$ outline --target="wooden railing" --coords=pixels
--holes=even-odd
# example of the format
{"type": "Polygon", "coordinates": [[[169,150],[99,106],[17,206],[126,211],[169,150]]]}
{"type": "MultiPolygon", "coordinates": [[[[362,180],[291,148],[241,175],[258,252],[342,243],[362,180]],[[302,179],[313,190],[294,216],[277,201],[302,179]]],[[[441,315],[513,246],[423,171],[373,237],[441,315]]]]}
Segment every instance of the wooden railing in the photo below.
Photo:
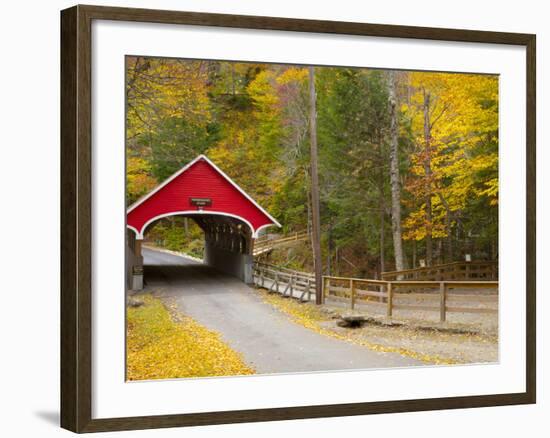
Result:
{"type": "Polygon", "coordinates": [[[328,299],[349,303],[349,308],[354,309],[358,301],[367,302],[377,298],[378,304],[386,305],[386,317],[392,317],[394,310],[406,310],[433,311],[438,312],[440,321],[445,322],[448,312],[467,313],[498,313],[498,281],[389,281],[339,277],[323,276],[323,302],[328,299]],[[412,298],[430,302],[427,304],[419,304],[403,303],[399,301],[406,298],[409,302],[412,298]],[[494,307],[465,307],[463,303],[488,303],[494,307]],[[417,288],[421,293],[410,293],[411,288],[417,288]],[[464,293],[465,290],[476,290],[477,293],[464,293]]]}
{"type": "MultiPolygon", "coordinates": [[[[385,307],[385,315],[391,318],[395,310],[428,311],[437,312],[440,322],[446,322],[447,313],[480,313],[493,314],[498,313],[498,281],[416,281],[412,280],[392,281],[330,276],[323,276],[322,301],[337,301],[345,303],[353,310],[359,304],[371,304],[385,307]]],[[[297,298],[303,301],[310,301],[315,298],[315,274],[295,270],[255,261],[253,273],[254,284],[271,292],[277,292],[284,296],[297,298]]]]}
{"type": "Polygon", "coordinates": [[[313,274],[293,270],[286,268],[276,266],[265,263],[254,262],[253,278],[254,284],[259,287],[264,288],[271,292],[277,292],[285,296],[297,298],[303,301],[310,301],[315,295],[315,278],[313,274]]]}
{"type": "Polygon", "coordinates": [[[381,276],[383,280],[392,281],[398,280],[429,281],[438,281],[467,280],[482,281],[480,280],[494,281],[498,280],[498,262],[488,261],[483,261],[461,262],[462,261],[424,267],[399,271],[383,272],[381,276]]]}
{"type": "Polygon", "coordinates": [[[296,232],[279,237],[272,238],[266,237],[261,237],[255,240],[254,244],[253,255],[257,256],[261,254],[272,250],[273,248],[286,245],[296,241],[304,240],[308,238],[308,234],[307,231],[302,231],[300,232],[296,232]]]}

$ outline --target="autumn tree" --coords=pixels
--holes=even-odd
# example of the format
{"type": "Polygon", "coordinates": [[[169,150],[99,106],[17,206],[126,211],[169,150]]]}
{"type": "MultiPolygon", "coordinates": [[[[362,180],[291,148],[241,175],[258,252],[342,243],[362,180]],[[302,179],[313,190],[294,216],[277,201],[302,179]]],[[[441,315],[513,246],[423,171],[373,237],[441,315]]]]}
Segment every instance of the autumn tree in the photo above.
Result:
{"type": "Polygon", "coordinates": [[[145,159],[148,163],[147,168],[148,176],[158,182],[166,178],[198,154],[203,152],[214,142],[216,130],[212,118],[207,90],[208,67],[207,62],[157,58],[127,57],[127,85],[126,89],[127,117],[126,136],[127,134],[128,174],[143,173],[143,162],[133,158],[145,159]],[[132,167],[140,164],[141,168],[132,167]]]}
{"type": "MultiPolygon", "coordinates": [[[[465,253],[473,253],[478,258],[498,258],[498,80],[497,76],[428,72],[396,72],[362,68],[320,67],[315,69],[315,82],[322,253],[325,272],[366,277],[378,276],[383,270],[404,269],[407,258],[415,264],[418,253],[430,263],[457,260],[465,253]]],[[[185,60],[130,56],[126,60],[126,101],[127,203],[133,202],[200,153],[206,154],[284,225],[283,231],[311,229],[312,208],[310,162],[310,83],[308,67],[272,64],[185,60]]],[[[199,253],[200,237],[195,232],[175,231],[176,221],[158,227],[156,238],[176,247],[191,236],[195,243],[185,246],[199,253]]],[[[301,258],[294,268],[311,267],[310,261],[301,258]]],[[[304,254],[311,254],[311,247],[304,247],[304,254]]]]}
{"type": "Polygon", "coordinates": [[[398,142],[399,138],[399,109],[396,90],[396,72],[389,70],[388,76],[389,111],[390,123],[390,173],[391,195],[391,214],[395,267],[396,271],[405,269],[404,256],[402,243],[401,212],[401,185],[399,167],[399,146],[398,142]]]}
{"type": "Polygon", "coordinates": [[[411,210],[404,222],[405,233],[404,239],[426,242],[426,263],[431,264],[432,239],[446,239],[447,259],[454,259],[453,243],[453,230],[458,224],[464,234],[476,231],[466,225],[468,213],[472,214],[478,200],[486,207],[488,213],[496,212],[498,193],[497,175],[498,153],[498,81],[496,77],[481,75],[465,75],[415,72],[410,75],[412,93],[411,102],[405,108],[411,120],[416,149],[411,156],[410,175],[405,188],[411,196],[409,203],[411,210]]]}

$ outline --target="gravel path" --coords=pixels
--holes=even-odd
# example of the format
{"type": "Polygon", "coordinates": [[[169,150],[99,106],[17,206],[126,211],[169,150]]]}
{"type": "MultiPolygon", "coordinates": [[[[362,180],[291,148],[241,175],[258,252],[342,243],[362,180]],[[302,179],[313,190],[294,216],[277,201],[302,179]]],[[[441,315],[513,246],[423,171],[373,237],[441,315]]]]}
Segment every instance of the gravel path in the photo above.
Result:
{"type": "Polygon", "coordinates": [[[146,291],[154,292],[159,297],[173,299],[182,313],[191,317],[203,325],[220,333],[225,341],[235,350],[243,354],[243,358],[260,374],[315,371],[416,366],[424,363],[393,353],[378,353],[363,347],[321,335],[291,321],[283,314],[265,302],[246,285],[236,278],[221,273],[195,261],[178,256],[144,248],[143,252],[145,268],[146,291]]]}

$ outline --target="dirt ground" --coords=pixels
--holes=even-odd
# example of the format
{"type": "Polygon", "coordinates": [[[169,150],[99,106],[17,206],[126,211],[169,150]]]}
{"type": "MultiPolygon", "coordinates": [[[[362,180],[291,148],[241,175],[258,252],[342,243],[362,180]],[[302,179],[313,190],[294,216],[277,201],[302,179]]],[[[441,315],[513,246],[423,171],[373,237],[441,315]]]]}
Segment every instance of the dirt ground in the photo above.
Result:
{"type": "Polygon", "coordinates": [[[418,354],[445,359],[451,362],[464,364],[494,362],[498,362],[498,337],[484,334],[446,332],[441,330],[402,326],[386,326],[371,324],[367,324],[359,328],[348,328],[338,327],[334,320],[323,323],[332,330],[339,333],[345,333],[353,340],[366,340],[376,344],[414,351],[418,354]]]}
{"type": "MultiPolygon", "coordinates": [[[[447,312],[445,324],[439,322],[440,315],[438,311],[414,309],[394,309],[392,320],[407,325],[418,325],[435,328],[478,333],[494,337],[498,336],[498,312],[488,313],[447,312]]],[[[375,301],[361,301],[355,304],[355,312],[379,319],[386,319],[386,304],[375,301]]],[[[474,298],[467,300],[454,301],[452,294],[447,301],[448,306],[472,308],[498,309],[498,298],[491,297],[490,301],[479,302],[474,298]]],[[[394,301],[394,304],[401,304],[421,306],[439,306],[439,296],[426,294],[421,297],[409,297],[405,295],[394,301]]],[[[348,303],[333,300],[327,298],[327,308],[343,313],[351,311],[348,303]]]]}

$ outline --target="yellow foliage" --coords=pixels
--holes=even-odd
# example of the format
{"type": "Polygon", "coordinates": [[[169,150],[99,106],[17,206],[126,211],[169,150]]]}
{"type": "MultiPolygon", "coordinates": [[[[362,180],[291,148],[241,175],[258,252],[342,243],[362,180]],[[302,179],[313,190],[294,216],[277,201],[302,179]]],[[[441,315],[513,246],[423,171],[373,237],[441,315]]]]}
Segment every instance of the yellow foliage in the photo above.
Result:
{"type": "Polygon", "coordinates": [[[150,165],[146,159],[135,157],[127,157],[127,170],[126,174],[127,182],[127,194],[129,203],[133,202],[153,189],[158,184],[157,180],[150,175],[150,165]]]}
{"type": "Polygon", "coordinates": [[[283,73],[278,76],[276,80],[278,84],[283,85],[293,82],[300,82],[304,81],[308,78],[309,72],[307,68],[295,67],[291,67],[286,69],[283,73]]]}
{"type": "Polygon", "coordinates": [[[133,57],[127,57],[127,101],[128,105],[127,118],[127,137],[131,138],[150,131],[162,121],[170,118],[184,116],[192,124],[204,125],[212,118],[209,109],[209,99],[207,93],[207,78],[208,74],[205,63],[200,61],[190,61],[182,62],[176,59],[133,57]]]}
{"type": "Polygon", "coordinates": [[[411,178],[406,188],[420,204],[416,203],[410,214],[404,221],[404,238],[422,240],[431,229],[433,237],[447,237],[446,216],[450,213],[464,209],[472,197],[485,198],[489,207],[498,204],[498,110],[498,77],[490,75],[414,72],[409,74],[409,83],[413,91],[407,104],[401,106],[404,115],[410,120],[412,130],[416,140],[416,152],[411,158],[411,178]],[[424,98],[429,95],[430,142],[427,146],[424,135],[424,98]],[[432,201],[432,221],[428,224],[425,200],[428,194],[432,201]],[[431,174],[426,176],[425,166],[428,162],[431,174]]]}
{"type": "Polygon", "coordinates": [[[280,190],[285,179],[276,177],[284,170],[283,164],[271,160],[279,151],[279,139],[282,134],[280,97],[276,89],[277,75],[274,70],[262,69],[247,86],[246,90],[253,103],[253,107],[242,110],[235,110],[224,114],[223,136],[213,147],[208,150],[209,157],[216,163],[222,166],[227,173],[234,176],[237,183],[264,207],[270,210],[274,201],[274,195],[280,190]]]}
{"type": "Polygon", "coordinates": [[[248,85],[247,90],[249,94],[254,100],[255,104],[261,109],[272,111],[274,110],[274,105],[278,104],[279,98],[273,85],[275,78],[275,73],[271,70],[264,70],[257,74],[257,75],[252,82],[248,85]]]}
{"type": "Polygon", "coordinates": [[[254,370],[244,363],[240,355],[222,341],[219,334],[199,324],[192,319],[177,313],[174,309],[168,310],[159,299],[148,295],[142,295],[145,305],[138,307],[129,307],[127,313],[127,380],[142,380],[195,377],[242,375],[254,374],[254,370]]]}

